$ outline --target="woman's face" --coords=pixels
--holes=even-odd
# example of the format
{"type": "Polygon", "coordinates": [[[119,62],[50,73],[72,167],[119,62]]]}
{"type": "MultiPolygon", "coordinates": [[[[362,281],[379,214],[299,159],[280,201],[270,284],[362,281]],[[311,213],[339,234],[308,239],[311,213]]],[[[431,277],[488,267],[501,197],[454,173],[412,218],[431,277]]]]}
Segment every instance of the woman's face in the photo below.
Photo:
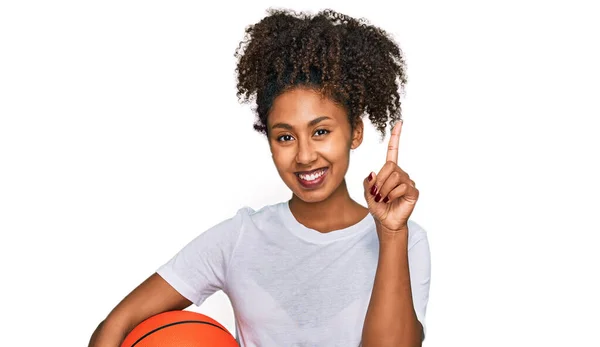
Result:
{"type": "Polygon", "coordinates": [[[350,125],[345,109],[331,100],[322,96],[313,90],[305,88],[295,88],[283,93],[275,99],[268,117],[269,143],[275,165],[281,178],[297,197],[306,202],[318,202],[326,199],[340,186],[348,169],[350,149],[358,147],[362,141],[363,123],[359,121],[352,134],[350,125]]]}

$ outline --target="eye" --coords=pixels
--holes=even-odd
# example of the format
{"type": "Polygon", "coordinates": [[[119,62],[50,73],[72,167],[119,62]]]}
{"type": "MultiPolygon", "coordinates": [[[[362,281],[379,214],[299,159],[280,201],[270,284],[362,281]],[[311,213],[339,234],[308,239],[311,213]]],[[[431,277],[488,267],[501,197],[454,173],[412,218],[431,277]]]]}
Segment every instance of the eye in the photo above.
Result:
{"type": "Polygon", "coordinates": [[[281,135],[283,136],[279,136],[276,140],[279,142],[286,142],[291,140],[292,136],[290,135],[281,135]],[[286,140],[282,140],[282,138],[290,138],[286,140]]]}
{"type": "Polygon", "coordinates": [[[322,132],[321,135],[318,136],[320,136],[330,133],[330,131],[325,129],[319,129],[314,133],[316,134],[320,132],[322,132]]]}

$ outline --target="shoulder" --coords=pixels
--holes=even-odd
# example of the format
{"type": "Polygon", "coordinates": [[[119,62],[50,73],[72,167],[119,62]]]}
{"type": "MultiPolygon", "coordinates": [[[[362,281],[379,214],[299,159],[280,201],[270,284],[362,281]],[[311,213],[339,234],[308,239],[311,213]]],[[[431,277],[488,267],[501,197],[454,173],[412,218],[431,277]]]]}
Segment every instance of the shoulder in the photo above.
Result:
{"type": "Polygon", "coordinates": [[[277,220],[281,219],[281,210],[283,202],[278,203],[270,204],[257,209],[249,206],[245,206],[239,209],[236,214],[234,218],[238,219],[244,224],[250,224],[255,226],[259,226],[263,224],[270,224],[277,220]]]}
{"type": "Polygon", "coordinates": [[[280,216],[281,203],[274,203],[276,204],[266,205],[258,209],[246,205],[242,207],[238,208],[236,212],[226,219],[215,225],[211,229],[217,228],[218,229],[236,227],[241,227],[248,224],[260,224],[266,221],[271,221],[275,218],[279,218],[280,216]]]}

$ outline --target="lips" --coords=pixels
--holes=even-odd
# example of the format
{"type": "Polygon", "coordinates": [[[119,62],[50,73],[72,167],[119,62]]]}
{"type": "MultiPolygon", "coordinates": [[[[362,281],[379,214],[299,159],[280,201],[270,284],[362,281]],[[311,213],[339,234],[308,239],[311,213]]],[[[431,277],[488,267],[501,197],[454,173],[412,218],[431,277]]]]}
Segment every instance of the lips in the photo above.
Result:
{"type": "Polygon", "coordinates": [[[311,181],[316,179],[320,177],[327,169],[328,168],[321,168],[309,171],[304,171],[296,173],[297,176],[302,179],[306,181],[311,181]]]}
{"type": "Polygon", "coordinates": [[[309,171],[299,171],[294,173],[297,175],[301,174],[306,175],[311,174],[317,172],[321,170],[327,169],[327,167],[322,167],[309,171]]]}
{"type": "Polygon", "coordinates": [[[299,172],[295,173],[298,180],[301,186],[307,189],[313,189],[317,188],[322,185],[328,173],[328,169],[326,166],[325,168],[321,168],[309,171],[299,172]]]}

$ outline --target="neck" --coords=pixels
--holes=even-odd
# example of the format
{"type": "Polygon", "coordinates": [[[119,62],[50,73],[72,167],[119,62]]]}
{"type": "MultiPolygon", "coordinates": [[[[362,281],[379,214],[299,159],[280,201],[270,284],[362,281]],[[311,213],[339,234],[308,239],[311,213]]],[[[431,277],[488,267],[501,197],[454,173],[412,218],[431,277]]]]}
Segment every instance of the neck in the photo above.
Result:
{"type": "Polygon", "coordinates": [[[304,202],[294,194],[291,199],[289,205],[291,211],[295,218],[302,224],[309,228],[324,232],[341,229],[354,224],[366,217],[367,209],[353,200],[350,196],[347,187],[345,178],[336,190],[326,199],[322,201],[311,203],[304,202]]]}

